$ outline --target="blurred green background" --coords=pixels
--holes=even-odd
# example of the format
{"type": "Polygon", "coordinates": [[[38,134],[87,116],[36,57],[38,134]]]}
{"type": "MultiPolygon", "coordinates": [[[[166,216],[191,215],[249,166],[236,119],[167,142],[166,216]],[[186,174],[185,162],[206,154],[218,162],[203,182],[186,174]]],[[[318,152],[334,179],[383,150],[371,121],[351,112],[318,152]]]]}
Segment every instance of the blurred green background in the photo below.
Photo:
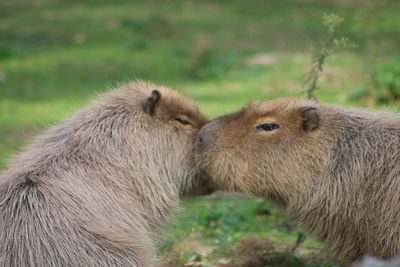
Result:
{"type": "MultiPolygon", "coordinates": [[[[11,1],[0,0],[0,169],[35,135],[50,125],[58,122],[86,104],[100,92],[132,79],[142,79],[170,87],[195,100],[204,114],[211,118],[237,110],[250,101],[263,100],[289,95],[302,96],[302,88],[309,65],[312,48],[325,38],[327,30],[321,18],[324,13],[336,13],[346,20],[338,29],[337,36],[345,36],[359,46],[334,55],[327,60],[317,96],[322,101],[345,105],[397,111],[400,101],[400,2],[395,0],[364,1],[360,0],[253,0],[249,1],[229,0],[170,0],[129,1],[125,0],[95,0],[77,1],[73,0],[11,1]]],[[[185,200],[177,220],[178,224],[169,226],[159,250],[166,266],[332,266],[339,264],[318,243],[309,238],[297,248],[296,241],[300,231],[277,208],[266,202],[219,194],[213,197],[185,200]]]]}

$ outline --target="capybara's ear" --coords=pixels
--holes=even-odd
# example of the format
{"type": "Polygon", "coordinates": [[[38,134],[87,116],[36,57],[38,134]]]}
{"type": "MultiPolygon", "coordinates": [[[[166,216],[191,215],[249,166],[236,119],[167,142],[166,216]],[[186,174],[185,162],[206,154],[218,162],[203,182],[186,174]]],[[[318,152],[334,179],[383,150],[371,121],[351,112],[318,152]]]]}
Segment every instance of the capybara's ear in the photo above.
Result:
{"type": "Polygon", "coordinates": [[[144,101],[141,104],[144,111],[146,113],[153,116],[155,108],[161,97],[161,93],[157,90],[153,90],[150,97],[149,97],[144,101]]]}
{"type": "Polygon", "coordinates": [[[319,112],[316,107],[308,106],[306,106],[299,109],[298,112],[302,121],[302,126],[305,131],[312,131],[318,128],[319,127],[320,117],[319,112]]]}

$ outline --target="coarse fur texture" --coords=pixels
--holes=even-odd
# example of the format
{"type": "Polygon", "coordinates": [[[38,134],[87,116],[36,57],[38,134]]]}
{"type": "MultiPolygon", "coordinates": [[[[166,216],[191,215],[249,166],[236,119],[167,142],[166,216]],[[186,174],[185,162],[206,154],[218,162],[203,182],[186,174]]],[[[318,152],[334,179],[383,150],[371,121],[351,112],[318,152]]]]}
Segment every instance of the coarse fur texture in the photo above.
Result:
{"type": "Polygon", "coordinates": [[[20,155],[11,164],[0,176],[0,266],[97,266],[153,266],[156,259],[156,243],[160,229],[168,220],[182,195],[207,193],[212,188],[204,175],[197,171],[194,164],[194,140],[200,128],[206,122],[193,102],[168,89],[143,82],[132,82],[105,94],[102,100],[79,112],[72,118],[48,130],[20,155]],[[190,124],[183,125],[176,119],[183,119],[190,124]],[[153,95],[158,95],[157,101],[151,101],[153,95]]]}
{"type": "Polygon", "coordinates": [[[203,167],[213,178],[216,188],[245,193],[270,200],[278,204],[308,233],[316,237],[346,260],[354,260],[366,254],[382,258],[387,258],[400,254],[400,116],[387,113],[371,112],[302,100],[295,98],[284,98],[265,102],[252,104],[235,114],[225,116],[212,121],[204,126],[200,132],[197,141],[196,156],[199,166],[203,167]]]}

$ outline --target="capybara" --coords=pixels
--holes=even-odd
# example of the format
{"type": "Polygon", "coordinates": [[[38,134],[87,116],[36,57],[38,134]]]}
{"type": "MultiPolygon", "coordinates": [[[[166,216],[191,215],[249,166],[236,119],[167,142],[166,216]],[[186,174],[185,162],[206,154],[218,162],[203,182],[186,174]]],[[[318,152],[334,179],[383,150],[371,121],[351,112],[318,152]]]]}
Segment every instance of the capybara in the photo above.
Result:
{"type": "Polygon", "coordinates": [[[196,158],[200,164],[213,178],[216,188],[240,192],[267,199],[281,206],[290,217],[294,219],[305,232],[316,237],[346,260],[354,260],[364,255],[386,258],[400,254],[400,115],[345,108],[338,106],[291,98],[284,98],[270,101],[253,103],[236,114],[228,115],[214,120],[203,127],[196,142],[196,158]]]}
{"type": "Polygon", "coordinates": [[[97,266],[153,266],[156,259],[156,244],[162,225],[167,222],[182,195],[208,193],[212,188],[205,175],[198,171],[194,164],[194,143],[197,133],[206,121],[193,102],[168,89],[141,82],[132,82],[105,94],[102,99],[79,112],[72,118],[48,130],[10,164],[0,176],[0,266],[97,266]]]}

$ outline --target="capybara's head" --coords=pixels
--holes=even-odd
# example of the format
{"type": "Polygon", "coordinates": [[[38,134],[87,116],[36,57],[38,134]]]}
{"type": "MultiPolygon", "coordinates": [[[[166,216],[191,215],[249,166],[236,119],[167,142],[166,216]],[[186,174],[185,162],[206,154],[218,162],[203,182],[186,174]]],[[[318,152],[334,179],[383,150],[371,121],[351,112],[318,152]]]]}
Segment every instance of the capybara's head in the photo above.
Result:
{"type": "MultiPolygon", "coordinates": [[[[181,196],[190,195],[201,195],[211,193],[213,188],[207,175],[198,168],[194,161],[194,146],[196,137],[201,127],[207,122],[193,102],[178,93],[167,88],[145,83],[138,82],[128,84],[122,89],[108,95],[107,104],[114,113],[116,107],[128,109],[128,112],[121,110],[121,117],[128,116],[127,120],[122,119],[117,122],[124,125],[115,128],[121,128],[127,142],[124,149],[130,149],[129,153],[132,157],[132,167],[141,169],[140,173],[147,173],[152,180],[143,177],[144,183],[149,183],[149,187],[163,186],[165,191],[172,191],[168,189],[174,187],[173,191],[178,191],[181,196]],[[155,185],[153,177],[160,177],[155,185]],[[121,102],[126,103],[121,106],[121,102]]],[[[113,134],[119,134],[115,130],[113,134]]],[[[135,174],[137,171],[132,170],[135,174]]]]}
{"type": "MultiPolygon", "coordinates": [[[[161,192],[180,196],[191,195],[202,195],[212,192],[212,186],[209,177],[196,166],[194,159],[194,146],[196,137],[202,126],[207,122],[193,102],[174,91],[164,87],[142,82],[133,82],[122,86],[117,89],[106,94],[103,101],[96,104],[93,111],[86,112],[86,114],[97,113],[91,120],[97,120],[96,129],[101,132],[98,137],[97,146],[92,147],[103,147],[103,157],[112,157],[113,165],[117,164],[117,168],[129,178],[129,174],[136,175],[140,174],[140,177],[130,178],[134,180],[140,179],[141,183],[135,183],[134,187],[142,192],[141,186],[162,196],[161,192]]],[[[86,119],[83,123],[90,125],[86,119]]],[[[82,134],[88,136],[87,132],[82,134]]],[[[80,140],[88,137],[81,137],[80,140]]]]}
{"type": "Polygon", "coordinates": [[[317,149],[321,123],[318,105],[315,101],[307,101],[291,98],[286,98],[265,102],[259,102],[251,104],[237,113],[218,118],[205,125],[199,133],[196,143],[196,159],[201,167],[208,172],[213,179],[217,189],[236,191],[270,199],[285,205],[285,196],[290,195],[292,190],[302,186],[300,176],[310,174],[314,169],[318,170],[313,154],[317,149]]]}

